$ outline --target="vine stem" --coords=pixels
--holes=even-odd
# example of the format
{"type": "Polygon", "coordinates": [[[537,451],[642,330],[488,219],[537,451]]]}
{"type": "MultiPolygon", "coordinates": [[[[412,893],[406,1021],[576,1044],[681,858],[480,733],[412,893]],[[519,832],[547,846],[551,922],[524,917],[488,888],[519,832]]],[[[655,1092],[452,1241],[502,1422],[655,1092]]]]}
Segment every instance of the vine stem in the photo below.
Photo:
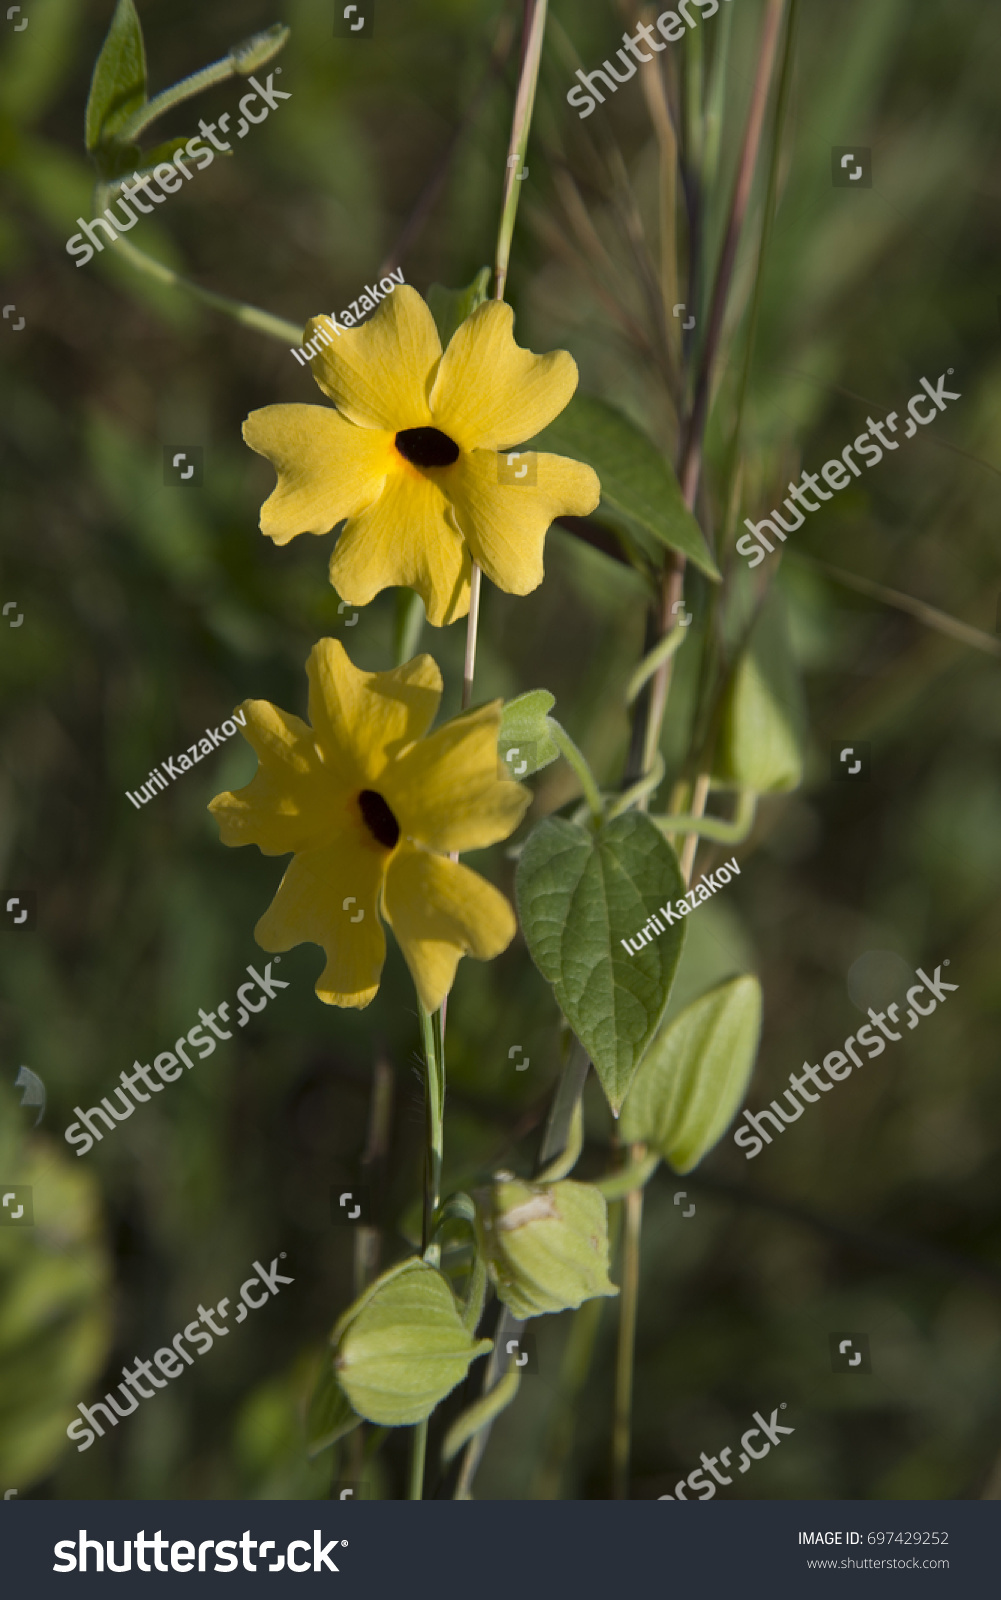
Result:
{"type": "MultiPolygon", "coordinates": [[[[644,1188],[640,1186],[628,1192],[624,1200],[623,1265],[620,1292],[620,1316],[616,1363],[612,1450],[612,1475],[613,1497],[618,1500],[628,1499],[631,1447],[631,1426],[633,1379],[640,1276],[640,1251],[644,1188]]],[[[633,1163],[640,1161],[645,1153],[644,1144],[635,1144],[629,1148],[633,1163]]]]}
{"type": "MultiPolygon", "coordinates": [[[[432,1014],[428,1012],[418,996],[418,1006],[426,1068],[425,1104],[426,1112],[426,1138],[422,1230],[422,1254],[425,1261],[436,1269],[440,1264],[441,1246],[431,1242],[436,1214],[440,1205],[443,1156],[443,1130],[445,1079],[444,1043],[444,1006],[432,1014]]],[[[414,1426],[411,1442],[408,1499],[422,1500],[427,1446],[428,1422],[426,1418],[414,1426]]]]}
{"type": "Polygon", "coordinates": [[[112,247],[137,269],[165,286],[182,290],[201,303],[228,316],[237,322],[284,343],[298,345],[302,337],[303,329],[264,310],[200,286],[144,252],[127,240],[119,236],[112,247]]]}
{"type": "MultiPolygon", "coordinates": [[[[684,503],[693,512],[698,491],[713,375],[721,340],[735,264],[755,174],[786,0],[768,0],[763,26],[753,89],[727,224],[711,296],[708,329],[682,445],[678,474],[684,503]]],[[[643,1188],[628,1193],[624,1201],[625,1215],[612,1439],[612,1486],[615,1499],[628,1499],[632,1435],[633,1383],[639,1291],[643,1188]]],[[[634,738],[630,756],[640,758],[643,773],[649,770],[658,749],[673,667],[673,655],[666,657],[652,678],[649,691],[640,701],[644,723],[643,739],[634,738]]],[[[685,558],[677,555],[667,564],[662,581],[656,647],[672,625],[675,602],[682,597],[685,558]]],[[[698,844],[697,834],[685,837],[679,864],[686,887],[691,877],[698,844]]],[[[693,816],[703,815],[709,790],[709,773],[698,773],[690,808],[693,816]]],[[[642,1145],[631,1147],[632,1161],[640,1160],[646,1149],[642,1145]]]]}
{"type": "MultiPolygon", "coordinates": [[[[543,40],[549,0],[525,0],[525,17],[518,85],[513,115],[494,263],[495,281],[494,298],[504,301],[511,248],[523,181],[518,175],[523,169],[534,108],[543,40]]],[[[468,709],[471,702],[475,672],[482,574],[479,566],[474,560],[471,570],[462,698],[462,710],[468,709]]]]}

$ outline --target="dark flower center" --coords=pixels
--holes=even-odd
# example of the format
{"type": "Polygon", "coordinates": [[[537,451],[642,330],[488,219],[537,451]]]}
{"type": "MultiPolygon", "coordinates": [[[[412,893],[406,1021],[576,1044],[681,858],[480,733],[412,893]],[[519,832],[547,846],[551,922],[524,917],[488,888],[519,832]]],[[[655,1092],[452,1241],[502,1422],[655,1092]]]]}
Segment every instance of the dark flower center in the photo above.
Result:
{"type": "Polygon", "coordinates": [[[397,819],[386,801],[378,792],[366,789],[359,794],[359,803],[363,818],[370,832],[380,845],[388,849],[393,849],[397,844],[401,831],[397,819]]]}
{"type": "Polygon", "coordinates": [[[458,460],[460,453],[459,447],[446,435],[439,430],[431,427],[419,427],[401,431],[395,435],[395,445],[400,454],[410,463],[421,468],[444,467],[452,465],[458,460]]]}

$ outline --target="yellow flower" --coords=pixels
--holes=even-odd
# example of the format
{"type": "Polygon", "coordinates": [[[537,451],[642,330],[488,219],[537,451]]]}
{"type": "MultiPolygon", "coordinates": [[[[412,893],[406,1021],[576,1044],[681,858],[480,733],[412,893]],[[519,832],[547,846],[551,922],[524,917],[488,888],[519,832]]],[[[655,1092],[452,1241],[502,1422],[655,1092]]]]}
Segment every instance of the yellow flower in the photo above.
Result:
{"type": "Polygon", "coordinates": [[[462,954],[490,960],[508,945],[517,927],[511,905],[499,891],[446,853],[485,847],[511,834],[532,798],[524,786],[498,778],[497,742],[502,702],[497,700],[427,733],[440,701],[443,680],[433,659],[425,654],[392,671],[368,673],[354,667],[339,641],[322,639],[308,657],[309,724],[263,700],[245,702],[245,736],[258,755],[258,771],[245,789],[218,795],[210,804],[226,845],[256,844],[266,856],[294,852],[274,900],[254,930],[258,943],[268,952],[283,952],[307,940],[322,945],[328,959],[315,991],[326,1004],[362,1008],[375,998],[385,957],[386,942],[380,916],[393,928],[424,1006],[431,1012],[443,1002],[462,954]]]}
{"type": "Polygon", "coordinates": [[[313,377],[338,410],[302,404],[273,405],[251,413],[242,428],[246,442],[275,465],[279,483],[261,511],[261,530],[281,546],[303,531],[322,535],[347,518],[330,561],[330,581],[344,600],[361,607],[387,586],[408,586],[420,593],[430,622],[438,627],[468,612],[471,557],[500,589],[523,596],[541,584],[543,541],[551,522],[560,515],[586,515],[597,507],[601,486],[591,467],[549,453],[526,456],[510,470],[529,465],[525,483],[500,481],[502,454],[537,434],[565,408],[577,387],[577,366],[566,351],[537,357],[514,343],[512,310],[505,302],[487,301],[456,330],[444,355],[432,315],[416,290],[404,284],[387,297],[367,325],[335,335],[316,317],[306,325],[319,350],[312,360],[313,377]]]}

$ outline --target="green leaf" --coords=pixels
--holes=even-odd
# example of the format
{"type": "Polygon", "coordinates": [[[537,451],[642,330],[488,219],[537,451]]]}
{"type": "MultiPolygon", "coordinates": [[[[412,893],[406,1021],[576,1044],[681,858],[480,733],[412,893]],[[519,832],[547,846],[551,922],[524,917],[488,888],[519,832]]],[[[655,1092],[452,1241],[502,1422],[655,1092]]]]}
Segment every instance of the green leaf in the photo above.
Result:
{"type": "Polygon", "coordinates": [[[490,267],[483,267],[467,288],[452,290],[436,283],[429,286],[426,299],[436,324],[443,349],[447,346],[455,331],[477,307],[486,301],[491,271],[490,267]]]}
{"type": "Polygon", "coordinates": [[[85,115],[85,146],[91,152],[108,141],[146,101],[146,62],[141,26],[132,0],[119,0],[110,27],[94,69],[85,115]]]}
{"type": "Polygon", "coordinates": [[[754,1065],[760,1034],[762,1005],[761,988],[757,978],[745,975],[729,980],[687,1006],[658,1034],[637,1071],[624,1105],[618,1131],[623,1142],[646,1142],[655,1147],[679,1174],[690,1171],[719,1140],[742,1101],[754,1065]]]}
{"type": "Polygon", "coordinates": [[[751,790],[756,793],[785,792],[798,788],[803,776],[803,734],[806,718],[798,669],[792,654],[779,596],[773,591],[755,623],[750,639],[737,664],[724,699],[724,712],[712,776],[719,786],[751,790]]]}
{"type": "Polygon", "coordinates": [[[595,1185],[565,1179],[552,1184],[500,1177],[490,1189],[477,1193],[477,1237],[491,1280],[500,1299],[519,1321],[575,1308],[588,1299],[616,1295],[618,1290],[608,1277],[609,1253],[606,1200],[595,1185]]]}
{"type": "Polygon", "coordinates": [[[504,705],[498,740],[500,759],[507,765],[512,775],[521,778],[535,773],[558,759],[560,753],[549,726],[548,713],[555,703],[555,698],[548,691],[539,689],[522,694],[504,705]]]}
{"type": "Polygon", "coordinates": [[[146,162],[143,152],[138,144],[124,142],[111,138],[104,142],[94,151],[93,156],[99,177],[103,183],[112,183],[115,179],[138,172],[146,162]]]}
{"type": "Polygon", "coordinates": [[[517,1367],[510,1367],[507,1371],[488,1393],[460,1414],[446,1434],[442,1446],[442,1460],[446,1465],[476,1433],[493,1420],[514,1400],[520,1386],[521,1374],[517,1367]]]}
{"type": "Polygon", "coordinates": [[[527,447],[548,450],[582,460],[592,466],[601,480],[602,501],[598,514],[648,552],[657,552],[665,546],[684,555],[708,577],[718,581],[721,575],[707,547],[697,520],[685,505],[675,473],[646,435],[627,417],[601,400],[578,393],[561,415],[527,447]]]}
{"type": "Polygon", "coordinates": [[[332,1364],[328,1359],[324,1364],[310,1403],[307,1419],[307,1453],[311,1460],[330,1447],[339,1439],[361,1424],[362,1419],[355,1413],[343,1391],[335,1380],[332,1364]]]}
{"type": "Polygon", "coordinates": [[[636,935],[663,904],[682,895],[684,884],[674,851],[647,815],[630,811],[594,833],[562,818],[548,818],[532,832],[522,853],[516,874],[516,897],[521,924],[532,958],[552,987],[562,1011],[593,1062],[613,1110],[617,1115],[638,1065],[664,1014],[684,938],[685,923],[668,926],[633,955],[620,942],[636,935]]]}
{"type": "Polygon", "coordinates": [[[492,1349],[491,1340],[476,1341],[464,1325],[455,1296],[443,1275],[420,1258],[409,1258],[379,1277],[341,1318],[330,1336],[335,1349],[334,1367],[337,1379],[355,1413],[384,1426],[410,1425],[425,1418],[446,1395],[464,1379],[471,1361],[492,1349]]]}

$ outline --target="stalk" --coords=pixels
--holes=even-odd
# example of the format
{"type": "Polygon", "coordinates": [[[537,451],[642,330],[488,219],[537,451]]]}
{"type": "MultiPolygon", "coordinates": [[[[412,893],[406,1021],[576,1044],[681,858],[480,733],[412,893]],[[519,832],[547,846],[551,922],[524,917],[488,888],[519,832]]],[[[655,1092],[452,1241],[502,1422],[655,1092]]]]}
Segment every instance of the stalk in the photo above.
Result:
{"type": "MultiPolygon", "coordinates": [[[[541,54],[549,0],[526,0],[521,60],[504,183],[501,212],[495,252],[495,298],[503,301],[516,218],[521,195],[522,181],[517,175],[523,170],[534,108],[541,54]]],[[[472,699],[478,634],[481,570],[474,560],[471,570],[471,587],[465,652],[462,709],[467,709],[472,699]]]]}
{"type": "MultiPolygon", "coordinates": [[[[684,433],[679,466],[679,480],[686,507],[694,509],[701,473],[703,443],[715,367],[735,264],[756,169],[786,0],[767,0],[754,84],[739,164],[712,294],[691,410],[684,433]]],[[[612,1481],[614,1498],[627,1499],[631,1450],[632,1393],[638,1301],[643,1192],[641,1187],[626,1196],[612,1450],[612,1481]]],[[[648,693],[638,701],[643,708],[642,772],[648,771],[657,752],[673,666],[673,655],[667,655],[653,676],[648,693]]],[[[681,597],[685,560],[676,556],[667,566],[662,581],[658,636],[645,652],[657,647],[670,627],[675,600],[681,597]]],[[[697,819],[703,814],[709,790],[709,773],[700,771],[695,782],[690,813],[697,819]]],[[[679,863],[686,886],[690,880],[699,838],[693,833],[685,839],[679,863]]],[[[696,74],[689,71],[687,83],[689,105],[696,74]]],[[[634,737],[631,758],[638,756],[640,740],[634,737]]],[[[696,208],[692,231],[700,237],[696,208]]],[[[690,281],[689,296],[695,300],[694,286],[690,281]]]]}
{"type": "Polygon", "coordinates": [[[247,76],[264,65],[283,49],[290,35],[290,30],[285,24],[275,24],[234,47],[227,56],[195,72],[154,97],[137,110],[117,132],[116,138],[123,143],[133,143],[147,127],[173,107],[236,75],[247,76]]]}
{"type": "MultiPolygon", "coordinates": [[[[434,1267],[440,1266],[441,1247],[432,1242],[434,1219],[440,1204],[443,1157],[443,1124],[445,1081],[443,1022],[444,1007],[432,1014],[427,1011],[418,997],[418,1007],[426,1065],[425,1107],[426,1111],[426,1139],[422,1229],[422,1253],[424,1260],[434,1267]]],[[[423,1499],[428,1422],[426,1418],[414,1426],[411,1442],[408,1499],[423,1499]]]]}
{"type": "MultiPolygon", "coordinates": [[[[631,1446],[632,1397],[640,1271],[640,1252],[644,1186],[639,1186],[628,1193],[624,1198],[623,1262],[620,1292],[620,1311],[616,1365],[612,1449],[612,1497],[619,1500],[628,1499],[631,1446]]],[[[646,1148],[640,1144],[629,1147],[632,1162],[640,1161],[646,1148]]]]}
{"type": "Polygon", "coordinates": [[[144,252],[120,235],[115,241],[113,248],[137,269],[165,286],[182,290],[201,303],[228,316],[238,323],[287,344],[300,344],[303,331],[300,327],[261,309],[198,285],[144,252]]]}

